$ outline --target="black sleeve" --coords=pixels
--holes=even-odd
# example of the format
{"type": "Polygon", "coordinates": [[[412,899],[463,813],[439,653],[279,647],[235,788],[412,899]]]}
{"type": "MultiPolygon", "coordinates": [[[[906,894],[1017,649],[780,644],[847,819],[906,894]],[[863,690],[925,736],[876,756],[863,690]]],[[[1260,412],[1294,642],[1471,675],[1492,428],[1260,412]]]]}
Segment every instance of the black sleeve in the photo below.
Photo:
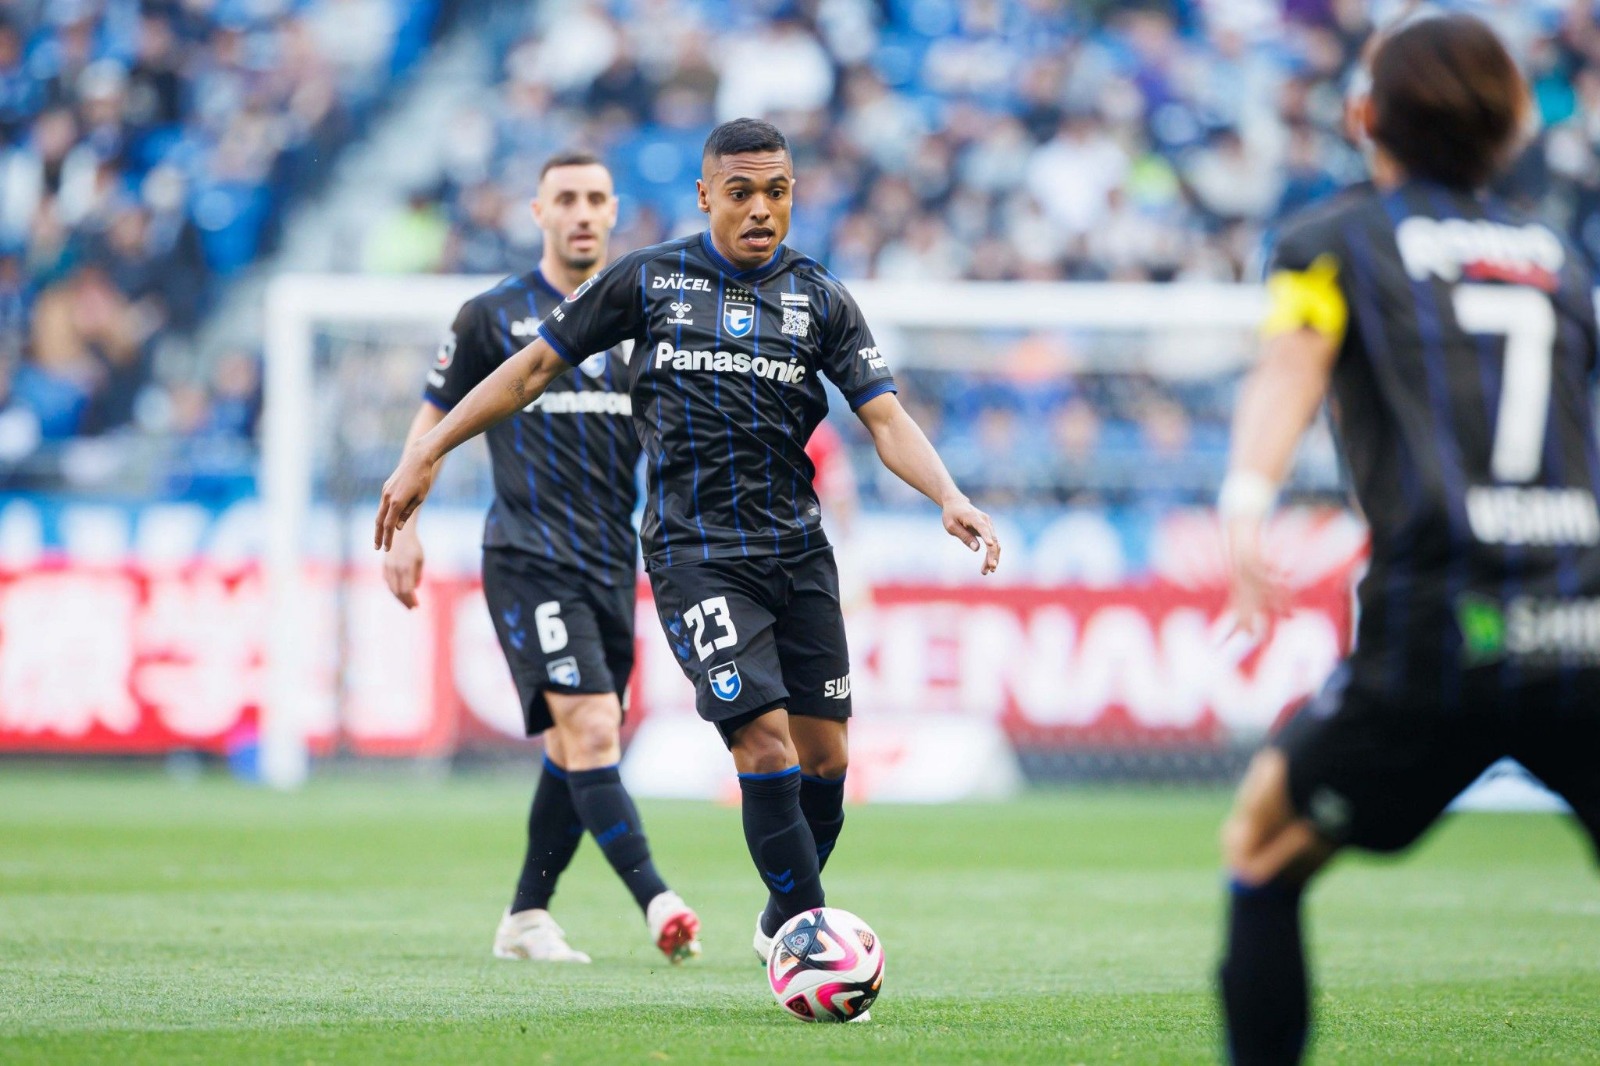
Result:
{"type": "Polygon", "coordinates": [[[505,353],[498,350],[483,307],[475,301],[470,301],[462,306],[449,332],[442,343],[428,373],[424,399],[445,410],[451,409],[463,399],[468,392],[492,372],[503,359],[505,353]]]}
{"type": "Polygon", "coordinates": [[[566,361],[576,365],[592,354],[610,349],[626,339],[635,338],[642,332],[644,321],[644,291],[640,271],[646,257],[633,253],[619,260],[581,286],[542,321],[538,332],[566,361]]]}
{"type": "Polygon", "coordinates": [[[1274,242],[1267,263],[1266,274],[1268,278],[1277,273],[1285,271],[1301,272],[1307,270],[1321,256],[1329,254],[1338,255],[1337,231],[1325,222],[1320,214],[1310,217],[1293,217],[1285,223],[1274,242]]]}
{"type": "Polygon", "coordinates": [[[827,301],[821,341],[822,370],[846,398],[852,410],[883,393],[898,391],[887,363],[854,299],[842,285],[825,286],[827,301]]]}

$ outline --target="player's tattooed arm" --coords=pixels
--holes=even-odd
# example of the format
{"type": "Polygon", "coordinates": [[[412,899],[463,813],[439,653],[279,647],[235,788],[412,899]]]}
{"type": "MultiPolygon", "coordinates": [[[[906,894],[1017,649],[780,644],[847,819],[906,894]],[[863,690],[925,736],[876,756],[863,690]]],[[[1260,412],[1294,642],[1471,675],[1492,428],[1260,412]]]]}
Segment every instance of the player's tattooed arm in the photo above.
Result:
{"type": "Polygon", "coordinates": [[[984,552],[982,574],[993,573],[998,565],[1001,547],[990,517],[978,508],[959,490],[936,451],[893,393],[884,393],[861,405],[855,412],[871,435],[880,458],[890,471],[941,507],[945,530],[972,550],[984,552]]]}
{"type": "Polygon", "coordinates": [[[392,545],[395,531],[402,528],[430,492],[437,465],[452,449],[522,409],[539,397],[556,377],[572,367],[544,339],[539,338],[510,357],[474,387],[438,424],[407,446],[398,467],[385,483],[375,526],[375,547],[387,551],[392,545]]]}

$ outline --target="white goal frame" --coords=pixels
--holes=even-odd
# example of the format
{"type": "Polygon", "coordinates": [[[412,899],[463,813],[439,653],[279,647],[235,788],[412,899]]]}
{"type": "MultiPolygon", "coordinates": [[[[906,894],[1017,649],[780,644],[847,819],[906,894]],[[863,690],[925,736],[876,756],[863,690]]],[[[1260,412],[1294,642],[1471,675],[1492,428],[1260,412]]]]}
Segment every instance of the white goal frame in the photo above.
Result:
{"type": "MultiPolygon", "coordinates": [[[[282,274],[271,280],[265,294],[264,360],[265,365],[259,490],[264,524],[263,574],[267,592],[266,686],[261,711],[261,771],[266,783],[282,789],[302,784],[309,773],[306,665],[310,660],[294,613],[302,600],[304,538],[311,511],[313,446],[310,396],[314,389],[314,334],[321,325],[409,321],[445,332],[462,303],[502,280],[499,276],[397,276],[282,274]]],[[[966,329],[1076,329],[1112,332],[1254,329],[1266,305],[1263,289],[1255,285],[1094,283],[886,282],[851,282],[850,287],[869,322],[886,335],[895,327],[966,329]]],[[[927,365],[916,351],[890,350],[891,366],[927,365]]],[[[1243,345],[1238,353],[1239,366],[1253,358],[1253,346],[1243,345]]]]}

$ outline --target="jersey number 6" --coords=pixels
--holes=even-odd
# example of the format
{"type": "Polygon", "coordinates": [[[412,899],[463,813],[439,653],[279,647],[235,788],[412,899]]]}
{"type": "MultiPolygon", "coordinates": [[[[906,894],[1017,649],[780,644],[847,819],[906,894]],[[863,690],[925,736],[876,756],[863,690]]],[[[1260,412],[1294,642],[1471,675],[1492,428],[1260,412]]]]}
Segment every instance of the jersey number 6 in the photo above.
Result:
{"type": "Polygon", "coordinates": [[[1457,322],[1465,332],[1504,335],[1504,364],[1491,461],[1491,474],[1499,482],[1522,483],[1532,481],[1539,473],[1549,408],[1552,377],[1553,349],[1557,328],[1555,313],[1548,295],[1532,287],[1467,284],[1456,287],[1453,302],[1457,322]]]}
{"type": "Polygon", "coordinates": [[[694,647],[699,660],[703,661],[715,651],[734,645],[738,639],[737,632],[732,619],[726,597],[719,596],[710,598],[684,612],[684,620],[690,628],[694,647]],[[720,634],[714,637],[709,645],[705,641],[707,621],[719,627],[720,634]]]}
{"type": "Polygon", "coordinates": [[[539,604],[534,611],[534,618],[541,651],[547,654],[558,651],[566,647],[569,637],[564,621],[560,616],[561,603],[553,600],[539,604]]]}

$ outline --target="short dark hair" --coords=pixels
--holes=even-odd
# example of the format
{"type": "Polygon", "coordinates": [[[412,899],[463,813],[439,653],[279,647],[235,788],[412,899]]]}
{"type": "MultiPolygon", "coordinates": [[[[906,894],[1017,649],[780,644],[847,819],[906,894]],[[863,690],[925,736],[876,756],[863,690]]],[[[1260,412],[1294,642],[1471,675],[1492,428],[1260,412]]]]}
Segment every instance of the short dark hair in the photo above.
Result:
{"type": "Polygon", "coordinates": [[[788,143],[783,133],[771,123],[754,118],[739,118],[722,123],[713,129],[705,142],[702,158],[719,158],[729,155],[780,151],[788,153],[788,143]]]}
{"type": "Polygon", "coordinates": [[[1458,13],[1417,18],[1383,36],[1372,59],[1373,136],[1411,176],[1432,180],[1449,187],[1470,190],[1486,185],[1506,162],[1518,139],[1519,127],[1529,101],[1528,87],[1500,39],[1485,23],[1469,15],[1458,13]]]}
{"type": "Polygon", "coordinates": [[[548,158],[543,164],[539,173],[540,182],[551,169],[570,166],[598,165],[604,167],[606,163],[595,153],[585,149],[571,149],[556,154],[548,158]]]}

